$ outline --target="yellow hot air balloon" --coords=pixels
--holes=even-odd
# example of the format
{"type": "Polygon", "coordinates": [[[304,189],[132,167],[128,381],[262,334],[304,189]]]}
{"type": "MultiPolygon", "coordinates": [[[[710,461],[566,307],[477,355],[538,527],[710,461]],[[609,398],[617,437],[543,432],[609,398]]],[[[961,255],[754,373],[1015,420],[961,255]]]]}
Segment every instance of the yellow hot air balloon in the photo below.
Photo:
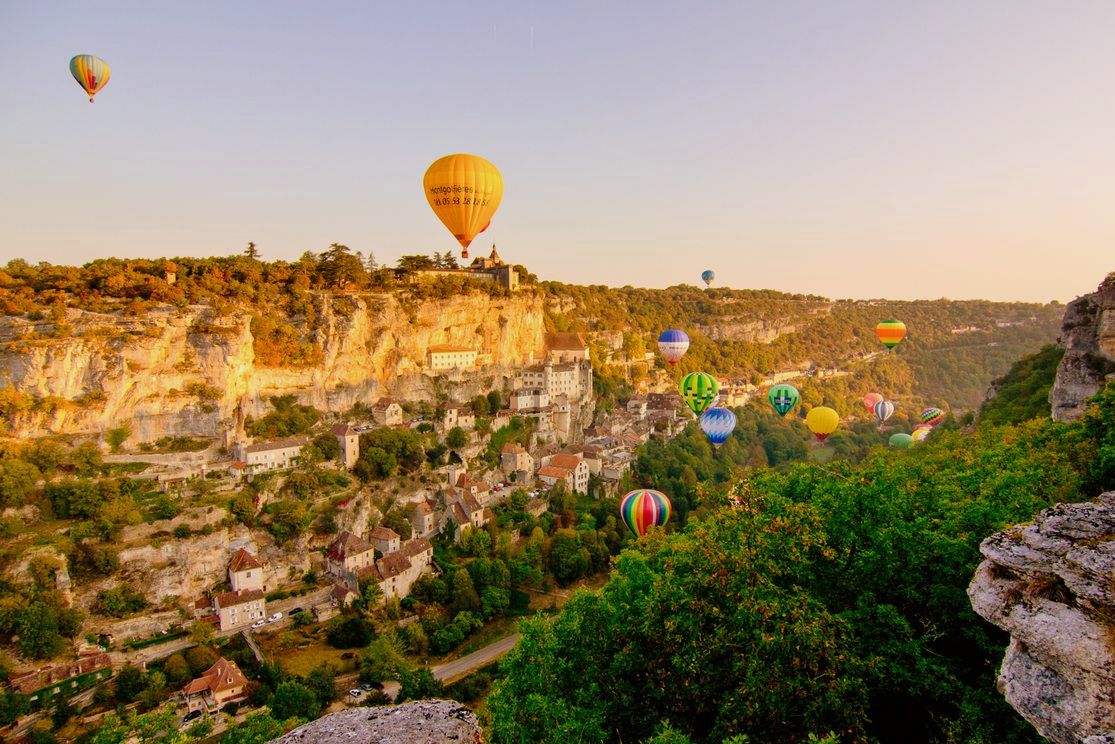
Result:
{"type": "Polygon", "coordinates": [[[833,408],[822,406],[813,408],[808,413],[806,419],[806,423],[808,427],[817,439],[822,442],[838,428],[840,419],[838,414],[833,408]]]}
{"type": "Polygon", "coordinates": [[[502,199],[503,191],[502,177],[494,165],[484,158],[468,154],[453,154],[438,159],[426,171],[423,181],[424,191],[431,208],[462,246],[462,258],[468,258],[468,248],[473,239],[487,228],[502,199]]]}
{"type": "Polygon", "coordinates": [[[109,66],[100,58],[92,55],[82,54],[73,57],[70,62],[70,70],[72,75],[89,96],[89,102],[93,103],[95,94],[101,90],[108,82],[110,75],[109,66]]]}

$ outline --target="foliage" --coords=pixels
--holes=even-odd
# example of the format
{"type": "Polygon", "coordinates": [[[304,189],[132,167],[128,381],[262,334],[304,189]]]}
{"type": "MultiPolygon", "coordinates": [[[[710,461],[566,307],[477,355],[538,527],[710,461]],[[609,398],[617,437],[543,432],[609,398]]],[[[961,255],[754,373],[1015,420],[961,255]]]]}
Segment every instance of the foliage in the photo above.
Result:
{"type": "Polygon", "coordinates": [[[1056,376],[1056,371],[1064,352],[1057,346],[1051,344],[1044,347],[1036,353],[1016,361],[1005,375],[993,381],[992,387],[996,394],[984,402],[980,410],[980,422],[990,425],[1017,424],[1034,418],[1049,417],[1051,413],[1049,395],[1056,376]]]}
{"type": "Polygon", "coordinates": [[[321,412],[310,406],[297,404],[297,397],[293,395],[268,397],[273,410],[258,420],[249,420],[245,426],[250,435],[264,439],[272,439],[310,433],[311,428],[320,420],[321,412]]]}
{"type": "Polygon", "coordinates": [[[127,584],[121,584],[115,587],[99,592],[94,605],[94,611],[105,616],[120,618],[137,613],[146,608],[149,604],[143,594],[127,584]]]}
{"type": "Polygon", "coordinates": [[[318,716],[321,710],[321,704],[313,691],[305,685],[293,680],[286,680],[277,686],[268,703],[273,717],[277,719],[298,718],[312,720],[318,716]]]}
{"type": "Polygon", "coordinates": [[[353,614],[345,614],[330,621],[327,632],[327,642],[335,648],[358,648],[366,646],[375,636],[375,631],[371,622],[361,615],[353,614]]]}

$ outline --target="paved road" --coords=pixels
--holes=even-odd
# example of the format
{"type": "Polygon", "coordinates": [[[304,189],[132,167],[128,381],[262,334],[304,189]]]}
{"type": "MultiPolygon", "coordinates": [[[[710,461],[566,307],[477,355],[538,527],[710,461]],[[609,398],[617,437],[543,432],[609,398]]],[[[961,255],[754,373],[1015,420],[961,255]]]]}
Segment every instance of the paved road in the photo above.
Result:
{"type": "MultiPolygon", "coordinates": [[[[472,653],[460,658],[431,668],[432,675],[441,682],[452,682],[492,662],[506,654],[517,642],[521,636],[518,632],[492,643],[472,653]]],[[[401,685],[394,680],[385,681],[383,691],[391,700],[395,700],[401,685]]],[[[346,702],[353,699],[346,697],[346,702]]]]}

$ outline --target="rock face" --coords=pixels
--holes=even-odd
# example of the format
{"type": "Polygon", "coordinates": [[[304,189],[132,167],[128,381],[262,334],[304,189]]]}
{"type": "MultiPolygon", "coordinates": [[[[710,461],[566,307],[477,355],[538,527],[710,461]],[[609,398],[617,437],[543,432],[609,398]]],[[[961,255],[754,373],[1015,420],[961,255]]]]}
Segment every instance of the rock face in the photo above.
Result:
{"type": "Polygon", "coordinates": [[[999,686],[1008,702],[1046,738],[1059,744],[1115,740],[1115,492],[1108,492],[1096,502],[1061,504],[1042,512],[1032,525],[1018,526],[990,537],[981,544],[984,559],[967,591],[975,612],[1012,635],[1000,672],[999,686]]]}
{"type": "Polygon", "coordinates": [[[54,433],[94,435],[127,421],[133,429],[131,444],[177,435],[223,438],[238,432],[247,416],[257,417],[269,411],[268,396],[292,394],[302,403],[327,411],[346,411],[357,401],[369,403],[388,395],[412,401],[459,397],[506,384],[517,368],[542,358],[545,345],[542,298],[527,291],[507,298],[476,292],[433,301],[408,300],[392,294],[319,298],[318,316],[311,339],[320,352],[320,362],[301,366],[268,367],[257,362],[250,318],[244,314],[218,316],[209,306],[161,307],[136,318],[72,310],[67,320],[73,331],[65,338],[43,337],[48,328],[14,315],[0,318],[0,386],[8,385],[35,405],[24,406],[8,421],[13,436],[24,438],[54,433]],[[426,369],[428,347],[441,344],[464,346],[482,354],[482,367],[436,376],[426,369]]]}
{"type": "Polygon", "coordinates": [[[456,702],[444,700],[419,700],[395,706],[356,708],[330,714],[296,729],[272,741],[278,744],[392,744],[482,744],[483,736],[477,717],[467,708],[456,702]]]}
{"type": "Polygon", "coordinates": [[[1083,414],[1086,400],[1097,393],[1106,381],[1115,378],[1115,273],[1111,273],[1096,292],[1079,298],[1068,304],[1063,320],[1060,344],[1065,353],[1057,371],[1056,381],[1050,395],[1053,419],[1061,421],[1076,420],[1083,414]]]}

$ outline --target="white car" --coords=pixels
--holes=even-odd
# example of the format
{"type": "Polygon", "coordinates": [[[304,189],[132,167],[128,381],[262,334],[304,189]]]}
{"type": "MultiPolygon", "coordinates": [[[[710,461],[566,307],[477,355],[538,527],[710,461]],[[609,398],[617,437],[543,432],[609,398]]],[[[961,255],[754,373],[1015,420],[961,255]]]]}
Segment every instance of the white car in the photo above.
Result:
{"type": "Polygon", "coordinates": [[[270,616],[267,620],[268,623],[274,622],[279,620],[283,618],[283,613],[279,612],[270,616]]]}
{"type": "Polygon", "coordinates": [[[251,627],[252,629],[256,629],[261,627],[265,625],[266,623],[267,622],[261,619],[252,624],[251,627]]]}
{"type": "Polygon", "coordinates": [[[362,694],[362,691],[358,689],[349,689],[349,695],[355,698],[359,698],[362,694]]]}

